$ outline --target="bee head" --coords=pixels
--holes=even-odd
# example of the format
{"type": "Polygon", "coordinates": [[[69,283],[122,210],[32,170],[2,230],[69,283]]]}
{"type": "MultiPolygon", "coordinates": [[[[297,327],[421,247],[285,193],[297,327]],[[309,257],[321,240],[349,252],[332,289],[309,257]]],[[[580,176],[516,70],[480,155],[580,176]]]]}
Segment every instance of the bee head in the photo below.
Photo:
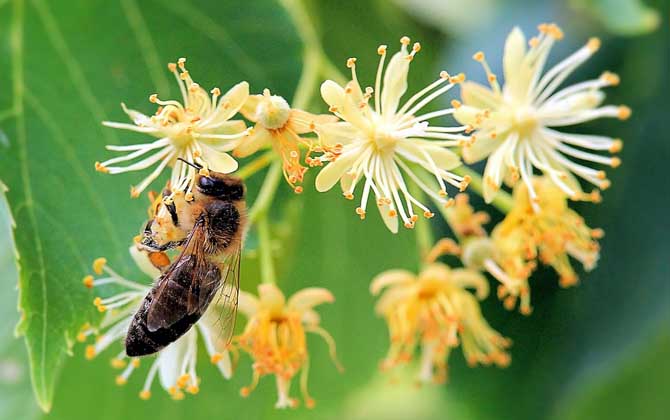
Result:
{"type": "Polygon", "coordinates": [[[241,179],[217,172],[210,171],[208,176],[198,174],[196,178],[196,188],[202,194],[220,199],[235,201],[244,199],[245,193],[245,188],[241,179]]]}

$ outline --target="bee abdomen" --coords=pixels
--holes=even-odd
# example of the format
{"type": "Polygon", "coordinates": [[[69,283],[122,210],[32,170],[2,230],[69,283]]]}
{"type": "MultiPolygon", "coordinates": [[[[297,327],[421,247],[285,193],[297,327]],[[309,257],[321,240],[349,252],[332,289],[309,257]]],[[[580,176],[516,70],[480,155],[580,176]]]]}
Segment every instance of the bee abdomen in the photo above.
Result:
{"type": "Polygon", "coordinates": [[[198,320],[203,315],[199,312],[188,315],[184,310],[184,316],[168,328],[160,328],[151,332],[147,326],[147,315],[153,299],[153,289],[145,298],[141,306],[135,315],[129,327],[125,342],[126,354],[130,357],[135,357],[147,355],[158,352],[169,344],[175,341],[189,330],[198,320]]]}

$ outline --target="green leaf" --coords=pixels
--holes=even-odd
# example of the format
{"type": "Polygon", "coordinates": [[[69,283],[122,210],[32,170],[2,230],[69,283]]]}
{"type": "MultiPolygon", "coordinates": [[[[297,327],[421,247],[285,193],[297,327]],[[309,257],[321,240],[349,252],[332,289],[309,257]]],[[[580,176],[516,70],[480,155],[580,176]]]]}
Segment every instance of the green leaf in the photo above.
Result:
{"type": "Polygon", "coordinates": [[[0,49],[11,61],[0,83],[0,122],[11,146],[0,155],[0,175],[10,188],[8,198],[17,223],[16,244],[20,254],[20,308],[23,315],[18,330],[26,340],[35,395],[42,410],[50,411],[55,385],[66,355],[70,354],[74,336],[85,321],[96,317],[91,303],[94,296],[80,284],[82,277],[90,271],[90,261],[101,255],[122,272],[130,272],[130,260],[125,250],[145,219],[146,200],[130,200],[127,187],[138,179],[138,174],[111,177],[94,172],[93,163],[108,156],[103,145],[135,143],[142,138],[100,126],[103,120],[128,121],[119,106],[120,101],[149,113],[156,109],[145,99],[155,91],[166,97],[179,93],[164,64],[187,55],[192,75],[205,87],[219,86],[223,90],[242,80],[248,80],[255,92],[267,87],[280,94],[291,94],[300,71],[300,45],[285,12],[271,0],[261,0],[241,8],[238,3],[194,1],[92,1],[50,2],[43,0],[0,2],[0,49]]]}
{"type": "Polygon", "coordinates": [[[631,36],[645,34],[653,31],[657,29],[661,21],[661,17],[658,11],[645,5],[642,0],[572,0],[571,4],[575,9],[588,13],[595,19],[599,21],[610,31],[616,34],[631,36]]]}

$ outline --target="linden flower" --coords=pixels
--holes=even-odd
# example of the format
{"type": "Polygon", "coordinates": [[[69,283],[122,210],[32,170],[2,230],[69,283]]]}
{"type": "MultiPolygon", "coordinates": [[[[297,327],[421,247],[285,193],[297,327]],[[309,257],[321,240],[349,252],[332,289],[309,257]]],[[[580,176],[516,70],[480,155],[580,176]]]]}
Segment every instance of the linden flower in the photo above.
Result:
{"type": "Polygon", "coordinates": [[[532,178],[532,183],[536,196],[536,200],[531,199],[531,193],[525,183],[517,186],[514,191],[514,206],[504,219],[492,232],[492,240],[500,255],[501,266],[508,272],[534,269],[536,260],[553,267],[560,276],[560,286],[565,287],[575,285],[578,280],[570,262],[570,257],[577,259],[587,271],[592,270],[596,265],[599,255],[599,246],[595,239],[601,238],[605,233],[600,229],[592,229],[587,226],[581,216],[567,206],[567,198],[561,189],[555,185],[551,179],[545,176],[532,178]],[[535,201],[542,206],[542,213],[533,213],[532,206],[535,201]]]}
{"type": "MultiPolygon", "coordinates": [[[[369,194],[374,194],[381,215],[388,229],[397,233],[399,215],[405,227],[412,228],[417,218],[416,207],[428,218],[435,215],[409,191],[405,175],[429,196],[446,205],[446,184],[450,184],[462,190],[466,188],[470,178],[459,176],[449,171],[460,165],[460,158],[447,148],[469,144],[469,138],[461,133],[472,129],[468,126],[447,127],[429,126],[428,120],[454,113],[452,108],[416,115],[428,104],[465,79],[463,74],[451,78],[445,71],[435,81],[411,97],[400,107],[400,102],[407,89],[407,79],[410,63],[421,46],[416,42],[408,53],[409,38],[402,37],[400,51],[393,55],[384,71],[387,46],[379,46],[380,59],[374,87],[361,88],[356,73],[356,58],[350,58],[347,63],[352,72],[352,80],[343,87],[329,80],[322,84],[321,93],[330,110],[344,121],[321,125],[317,131],[325,152],[318,162],[329,162],[320,172],[316,179],[316,189],[322,192],[331,189],[339,179],[345,197],[351,200],[358,182],[364,183],[360,204],[356,211],[361,219],[365,218],[369,194]],[[417,174],[416,170],[426,170],[435,177],[439,189],[435,189],[423,182],[417,174]],[[374,106],[368,104],[374,94],[374,106]]],[[[452,101],[455,107],[461,105],[456,101],[452,101]]]]}
{"type": "Polygon", "coordinates": [[[319,326],[320,318],[313,308],[323,303],[332,303],[335,297],[327,290],[322,288],[307,288],[297,292],[286,301],[282,292],[273,284],[260,284],[258,288],[259,298],[240,290],[239,309],[248,319],[244,332],[236,339],[240,348],[248,353],[254,360],[252,385],[242,388],[241,395],[247,397],[258,383],[261,376],[275,374],[278,398],[275,408],[297,407],[298,401],[289,396],[292,377],[301,371],[300,386],[306,406],[310,408],[314,406],[314,401],[308,393],[307,380],[309,361],[305,332],[312,332],[322,337],[329,347],[331,357],[338,368],[340,368],[336,358],[335,343],[330,334],[319,326]]]}
{"type": "Polygon", "coordinates": [[[435,263],[428,266],[417,276],[405,270],[390,270],[379,275],[371,282],[370,291],[375,296],[384,290],[375,307],[376,312],[387,320],[391,343],[389,351],[381,366],[384,370],[411,361],[417,345],[421,347],[419,381],[441,383],[447,379],[447,362],[451,349],[461,344],[466,360],[471,366],[481,363],[487,365],[493,363],[499,366],[507,366],[511,359],[505,351],[511,342],[492,329],[483,317],[477,299],[482,300],[488,295],[488,282],[479,272],[466,269],[449,269],[445,264],[435,263]],[[464,289],[474,287],[476,297],[464,289]]]}
{"type": "Polygon", "coordinates": [[[481,211],[475,212],[466,194],[458,194],[455,199],[455,204],[446,211],[446,220],[458,239],[458,245],[452,239],[444,238],[437,242],[426,258],[427,262],[432,262],[442,255],[449,254],[458,255],[466,268],[490,273],[500,284],[497,290],[498,298],[503,301],[506,309],[510,310],[514,308],[519,298],[519,309],[522,314],[527,315],[531,314],[530,297],[530,291],[528,280],[534,268],[534,264],[528,263],[518,266],[507,263],[488,234],[483,225],[489,222],[490,218],[486,212],[481,211]]]}
{"type": "Polygon", "coordinates": [[[598,194],[584,194],[576,175],[603,190],[610,185],[604,171],[594,169],[576,162],[575,159],[616,167],[620,164],[620,159],[582,150],[618,152],[622,147],[621,140],[603,136],[566,133],[555,129],[606,117],[616,117],[623,120],[630,116],[631,110],[625,106],[600,106],[605,97],[602,88],[619,84],[619,77],[607,71],[596,79],[579,83],[557,90],[568,76],[598,50],[601,41],[592,37],[586,45],[542,74],[553,43],[564,35],[555,24],[541,24],[539,36],[530,40],[527,50],[524,34],[516,27],[507,38],[503,61],[505,84],[501,89],[496,77],[491,71],[482,52],[475,53],[474,59],[481,62],[487,74],[490,88],[471,82],[463,83],[462,92],[463,106],[456,110],[455,117],[460,123],[477,125],[476,140],[472,146],[463,150],[465,163],[472,163],[488,157],[484,175],[484,199],[490,203],[504,180],[512,186],[520,178],[524,181],[533,200],[533,208],[538,211],[537,194],[532,186],[533,167],[539,169],[571,199],[597,200],[598,194]]]}
{"type": "Polygon", "coordinates": [[[310,164],[312,159],[309,155],[314,149],[311,141],[300,136],[315,130],[316,124],[334,121],[335,117],[324,115],[316,115],[297,109],[292,109],[283,97],[275,95],[271,95],[269,90],[265,89],[262,95],[251,95],[240,111],[245,117],[256,124],[253,130],[235,150],[233,154],[237,157],[246,157],[258,151],[261,147],[272,146],[283,162],[283,173],[286,180],[296,193],[302,193],[302,187],[295,185],[302,183],[307,167],[302,165],[300,149],[301,145],[307,148],[306,164],[310,164]]]}
{"type": "MultiPolygon", "coordinates": [[[[199,390],[199,378],[196,372],[196,367],[198,348],[198,336],[201,335],[212,363],[216,365],[226,379],[230,378],[232,374],[231,360],[225,344],[220,339],[219,314],[212,306],[194,326],[183,336],[160,352],[151,365],[148,375],[139,394],[142,399],[150,398],[152,384],[157,374],[161,385],[174,399],[182,399],[185,395],[184,391],[195,395],[199,390]]],[[[138,283],[124,278],[108,266],[104,258],[98,258],[93,265],[95,274],[102,277],[96,279],[90,275],[85,277],[83,282],[86,287],[98,290],[115,290],[119,292],[107,298],[96,297],[94,303],[100,312],[106,313],[98,328],[85,324],[77,337],[78,341],[83,342],[91,335],[95,335],[95,344],[86,346],[85,355],[87,359],[92,359],[116,342],[125,340],[126,333],[134,314],[150,289],[150,283],[138,283]]],[[[140,366],[140,358],[127,358],[124,349],[111,360],[112,367],[123,370],[116,378],[116,384],[124,385],[134,370],[140,366]]],[[[157,277],[160,273],[150,262],[147,256],[132,246],[129,251],[140,269],[152,279],[157,277]]]]}
{"type": "Polygon", "coordinates": [[[156,93],[149,97],[150,102],[160,105],[155,114],[149,117],[135,110],[129,109],[122,102],[122,108],[135,124],[129,124],[104,121],[104,126],[145,133],[158,138],[155,142],[123,146],[107,145],[106,149],[118,152],[129,152],[125,155],[110,159],[102,163],[96,162],[96,169],[101,172],[113,174],[142,170],[154,166],[154,170],[138,184],[131,188],[131,196],[136,197],[169,166],[172,170],[170,184],[174,190],[190,191],[193,187],[196,169],[179,159],[189,162],[196,162],[207,168],[218,172],[229,173],[237,169],[239,163],[227,153],[234,149],[248,132],[244,121],[231,119],[240,109],[249,95],[249,87],[246,81],[233,86],[223,97],[219,88],[211,89],[211,98],[202,87],[193,81],[185,65],[185,58],[180,58],[177,64],[173,63],[168,64],[168,69],[174,74],[180,88],[183,104],[176,100],[161,100],[156,93]],[[116,166],[121,162],[134,162],[125,166],[116,166]]]}

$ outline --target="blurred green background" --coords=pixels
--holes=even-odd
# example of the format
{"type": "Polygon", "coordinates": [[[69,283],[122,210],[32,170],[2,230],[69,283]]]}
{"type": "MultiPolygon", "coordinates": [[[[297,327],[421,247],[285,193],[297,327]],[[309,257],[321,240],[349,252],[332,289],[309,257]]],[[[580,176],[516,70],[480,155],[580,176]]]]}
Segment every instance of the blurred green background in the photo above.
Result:
{"type": "MultiPolygon", "coordinates": [[[[368,285],[374,275],[394,266],[416,270],[417,258],[411,231],[392,238],[375,215],[360,223],[350,204],[337,193],[319,194],[312,191],[313,173],[305,183],[306,194],[296,197],[283,185],[273,208],[281,287],[288,294],[306,286],[321,285],[333,291],[338,302],[320,309],[324,327],[334,335],[346,371],[340,375],[330,362],[325,344],[311,337],[310,391],[318,402],[315,410],[274,411],[274,381],[267,377],[248,399],[239,398],[239,389],[250,382],[249,359],[244,356],[232,381],[224,381],[202,354],[198,372],[202,376],[201,393],[175,403],[155,385],[150,402],[137,397],[147,370],[136,372],[125,387],[116,387],[109,361],[116,349],[90,362],[83,359],[83,345],[76,345],[60,370],[51,414],[42,414],[32,396],[25,343],[14,338],[13,328],[18,320],[15,270],[7,203],[0,199],[0,419],[179,419],[183,418],[506,419],[665,419],[670,411],[670,249],[668,216],[670,193],[665,172],[670,154],[668,122],[670,115],[670,5],[665,1],[608,0],[536,1],[466,0],[364,0],[355,2],[309,1],[305,6],[327,55],[344,71],[346,57],[358,56],[359,76],[370,84],[377,61],[376,46],[383,43],[394,47],[403,34],[423,43],[410,75],[410,90],[422,87],[442,69],[480,80],[484,75],[470,56],[483,49],[497,73],[505,36],[515,24],[532,35],[538,22],[554,21],[567,33],[550,58],[554,63],[594,35],[603,38],[603,49],[570,79],[591,79],[607,69],[621,74],[622,84],[607,91],[609,103],[631,105],[634,114],[628,122],[599,121],[580,127],[583,132],[604,133],[623,138],[622,166],[610,174],[614,185],[605,192],[602,205],[576,205],[590,226],[606,229],[598,269],[582,276],[581,286],[563,291],[550,271],[539,271],[532,282],[533,315],[527,317],[505,311],[493,296],[483,303],[483,311],[492,326],[513,340],[512,364],[508,369],[468,368],[458,350],[451,357],[448,385],[416,387],[405,371],[383,376],[376,369],[388,346],[386,324],[374,316],[368,285]]],[[[78,286],[92,259],[104,254],[124,275],[137,275],[124,249],[143,221],[146,201],[129,199],[127,188],[137,175],[110,177],[93,172],[93,162],[107,157],[104,144],[137,142],[141,138],[101,127],[101,119],[126,121],[118,103],[149,112],[148,94],[158,91],[164,97],[178,93],[164,63],[187,55],[192,76],[206,88],[248,80],[256,93],[265,87],[290,99],[300,75],[302,43],[295,24],[278,1],[136,0],[0,0],[0,177],[10,189],[6,197],[19,227],[16,240],[25,267],[45,263],[28,272],[26,300],[40,303],[57,327],[71,330],[92,313],[91,295],[78,286]],[[41,290],[35,272],[47,281],[41,290]],[[24,107],[14,112],[18,94],[24,107]]],[[[246,259],[242,287],[252,291],[259,280],[254,258],[246,259]]],[[[256,176],[249,183],[252,198],[263,176],[256,176]]],[[[448,234],[445,223],[434,223],[436,234],[448,234]]],[[[311,109],[326,111],[317,96],[311,109]]],[[[50,344],[63,338],[55,329],[50,344]]],[[[247,242],[254,248],[254,231],[247,242]]]]}

